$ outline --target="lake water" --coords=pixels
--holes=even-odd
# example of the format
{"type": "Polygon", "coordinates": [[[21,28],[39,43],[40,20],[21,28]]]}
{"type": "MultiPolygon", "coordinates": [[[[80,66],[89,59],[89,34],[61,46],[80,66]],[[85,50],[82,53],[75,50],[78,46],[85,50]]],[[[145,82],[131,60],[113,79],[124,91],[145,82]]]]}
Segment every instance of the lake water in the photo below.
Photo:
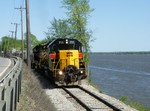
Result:
{"type": "Polygon", "coordinates": [[[105,93],[116,98],[120,98],[122,96],[127,96],[133,100],[138,101],[146,106],[150,108],[150,54],[91,54],[90,57],[90,66],[89,66],[91,73],[92,80],[97,86],[100,89],[105,93]]]}

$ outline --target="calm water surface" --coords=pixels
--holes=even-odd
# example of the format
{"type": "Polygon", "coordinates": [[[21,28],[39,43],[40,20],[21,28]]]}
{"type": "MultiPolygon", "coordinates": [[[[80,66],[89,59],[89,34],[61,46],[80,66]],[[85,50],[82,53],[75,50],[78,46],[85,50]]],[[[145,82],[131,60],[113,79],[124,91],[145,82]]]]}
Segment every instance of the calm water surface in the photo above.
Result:
{"type": "Polygon", "coordinates": [[[122,96],[127,96],[131,98],[132,100],[139,101],[139,102],[144,104],[145,106],[150,108],[150,54],[117,54],[119,55],[113,54],[91,54],[90,57],[91,58],[90,63],[90,68],[92,80],[98,87],[100,89],[107,94],[113,96],[117,98],[119,98],[122,96]]]}

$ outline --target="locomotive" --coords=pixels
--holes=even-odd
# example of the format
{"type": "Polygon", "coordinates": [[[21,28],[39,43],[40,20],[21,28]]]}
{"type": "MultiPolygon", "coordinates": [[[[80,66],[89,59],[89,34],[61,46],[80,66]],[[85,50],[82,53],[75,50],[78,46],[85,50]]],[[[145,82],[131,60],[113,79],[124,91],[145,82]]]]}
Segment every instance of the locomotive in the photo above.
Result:
{"type": "Polygon", "coordinates": [[[58,38],[53,40],[52,40],[44,44],[40,44],[36,45],[33,49],[33,53],[31,65],[32,68],[44,70],[46,72],[47,72],[46,74],[51,80],[55,82],[55,84],[62,85],[67,85],[76,83],[80,84],[81,82],[81,80],[85,79],[87,76],[87,69],[85,63],[83,59],[82,45],[79,41],[75,39],[65,38],[58,38]]]}

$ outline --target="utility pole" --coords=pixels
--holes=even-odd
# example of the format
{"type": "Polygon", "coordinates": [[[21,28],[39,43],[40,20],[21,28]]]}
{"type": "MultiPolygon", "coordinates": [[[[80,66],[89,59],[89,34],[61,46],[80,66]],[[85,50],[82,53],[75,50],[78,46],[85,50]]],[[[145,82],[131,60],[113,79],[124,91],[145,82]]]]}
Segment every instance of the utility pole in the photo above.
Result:
{"type": "Polygon", "coordinates": [[[29,0],[26,0],[26,28],[27,34],[26,32],[27,42],[27,64],[30,69],[31,67],[31,63],[30,56],[31,48],[30,35],[30,21],[29,8],[29,0]]]}
{"type": "Polygon", "coordinates": [[[17,33],[17,28],[19,24],[17,23],[12,23],[10,24],[14,24],[16,28],[15,29],[15,40],[14,45],[14,49],[16,49],[16,45],[17,33]]]}
{"type": "Polygon", "coordinates": [[[22,16],[23,9],[26,9],[21,7],[23,6],[20,6],[20,8],[16,8],[14,9],[19,9],[21,13],[21,32],[22,42],[21,40],[22,44],[21,42],[22,46],[21,44],[22,48],[21,47],[22,50],[22,59],[24,59],[24,51],[23,53],[24,48],[24,44],[23,31],[23,14],[22,16]]]}
{"type": "MultiPolygon", "coordinates": [[[[12,36],[12,41],[13,41],[13,37],[14,31],[8,31],[12,33],[11,38],[12,36]]],[[[12,43],[11,45],[13,46],[13,42],[12,43]]]]}
{"type": "Polygon", "coordinates": [[[13,40],[13,35],[14,31],[8,31],[12,33],[12,35],[11,36],[13,40]]]}
{"type": "Polygon", "coordinates": [[[4,49],[4,57],[6,54],[6,41],[7,43],[6,39],[3,40],[5,40],[4,47],[3,51],[4,49]]]}
{"type": "MultiPolygon", "coordinates": [[[[6,47],[7,45],[6,49],[8,52],[10,45],[9,44],[10,40],[8,38],[7,42],[6,47]]],[[[10,37],[10,36],[11,35],[7,36],[10,37]]]]}

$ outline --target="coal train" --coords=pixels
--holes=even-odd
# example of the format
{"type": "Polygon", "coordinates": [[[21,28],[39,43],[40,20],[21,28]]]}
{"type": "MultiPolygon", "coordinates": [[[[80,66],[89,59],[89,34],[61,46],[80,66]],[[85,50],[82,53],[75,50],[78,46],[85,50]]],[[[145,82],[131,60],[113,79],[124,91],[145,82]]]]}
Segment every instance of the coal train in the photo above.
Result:
{"type": "Polygon", "coordinates": [[[44,44],[40,44],[36,45],[33,49],[33,53],[31,61],[31,67],[37,69],[43,70],[50,79],[52,82],[53,80],[55,84],[62,85],[77,84],[75,83],[80,84],[81,82],[81,80],[85,79],[87,76],[87,69],[83,58],[82,45],[77,39],[62,38],[59,38],[52,40],[44,44]]]}

